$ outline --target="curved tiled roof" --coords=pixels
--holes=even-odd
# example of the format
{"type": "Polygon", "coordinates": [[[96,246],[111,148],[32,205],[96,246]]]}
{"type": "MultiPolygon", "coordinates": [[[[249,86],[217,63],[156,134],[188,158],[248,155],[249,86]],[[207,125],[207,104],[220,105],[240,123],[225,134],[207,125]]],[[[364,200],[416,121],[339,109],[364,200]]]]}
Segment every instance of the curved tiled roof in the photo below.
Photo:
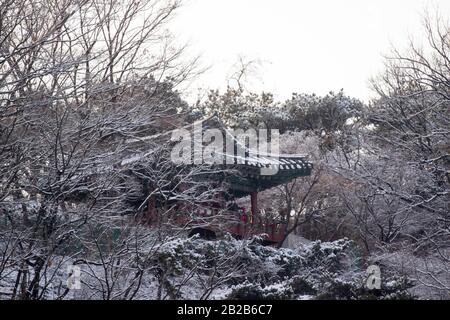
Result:
{"type": "MultiPolygon", "coordinates": [[[[185,126],[180,129],[189,130],[193,136],[200,130],[204,131],[208,129],[218,129],[225,133],[232,141],[234,145],[233,152],[229,153],[224,152],[216,154],[224,160],[216,165],[226,168],[232,168],[238,170],[240,175],[234,175],[228,178],[236,195],[241,196],[245,195],[254,190],[263,190],[284,183],[301,176],[308,176],[313,168],[313,164],[307,160],[307,155],[268,154],[249,149],[238,140],[234,134],[230,132],[217,116],[212,116],[204,120],[185,126]]],[[[127,140],[125,143],[142,145],[145,146],[148,141],[152,141],[160,139],[167,139],[167,136],[179,129],[177,129],[155,135],[127,140]]],[[[137,155],[123,160],[121,165],[140,160],[148,154],[144,151],[141,155],[137,155]]]]}

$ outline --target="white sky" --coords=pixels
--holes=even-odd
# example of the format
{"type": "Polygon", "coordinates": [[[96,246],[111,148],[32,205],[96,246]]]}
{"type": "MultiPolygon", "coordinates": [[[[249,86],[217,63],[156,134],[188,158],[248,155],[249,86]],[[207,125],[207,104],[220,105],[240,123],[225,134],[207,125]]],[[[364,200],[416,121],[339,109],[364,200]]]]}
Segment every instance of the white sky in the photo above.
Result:
{"type": "Polygon", "coordinates": [[[255,78],[249,83],[250,89],[257,91],[266,90],[274,93],[279,100],[289,98],[292,92],[325,94],[331,90],[337,91],[343,88],[346,93],[367,101],[371,94],[368,84],[368,79],[382,69],[382,54],[387,53],[392,44],[400,48],[405,47],[410,36],[419,41],[423,41],[421,34],[421,26],[424,9],[435,12],[437,7],[443,17],[450,17],[450,1],[445,0],[233,0],[188,0],[178,13],[172,29],[179,40],[190,43],[190,53],[201,55],[202,64],[211,68],[190,86],[191,92],[197,92],[201,89],[216,88],[224,88],[236,62],[239,55],[264,61],[255,78]]]}

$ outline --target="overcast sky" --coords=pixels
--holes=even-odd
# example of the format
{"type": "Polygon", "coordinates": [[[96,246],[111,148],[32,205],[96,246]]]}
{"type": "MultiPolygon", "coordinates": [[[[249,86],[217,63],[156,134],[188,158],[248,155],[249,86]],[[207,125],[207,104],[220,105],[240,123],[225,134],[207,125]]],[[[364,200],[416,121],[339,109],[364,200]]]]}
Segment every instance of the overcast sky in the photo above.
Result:
{"type": "Polygon", "coordinates": [[[275,93],[278,99],[290,98],[292,92],[325,94],[331,90],[337,91],[343,88],[347,94],[366,100],[370,97],[371,93],[368,87],[368,78],[378,72],[382,67],[382,54],[387,53],[392,44],[401,48],[407,44],[409,36],[413,36],[417,41],[421,41],[421,26],[424,9],[435,11],[437,7],[443,16],[450,17],[450,1],[445,0],[262,0],[188,0],[174,21],[173,31],[179,39],[190,43],[190,53],[202,55],[202,64],[211,68],[193,83],[191,91],[196,92],[198,88],[224,88],[239,55],[252,59],[259,60],[263,63],[249,85],[251,89],[257,91],[265,90],[275,93]]]}

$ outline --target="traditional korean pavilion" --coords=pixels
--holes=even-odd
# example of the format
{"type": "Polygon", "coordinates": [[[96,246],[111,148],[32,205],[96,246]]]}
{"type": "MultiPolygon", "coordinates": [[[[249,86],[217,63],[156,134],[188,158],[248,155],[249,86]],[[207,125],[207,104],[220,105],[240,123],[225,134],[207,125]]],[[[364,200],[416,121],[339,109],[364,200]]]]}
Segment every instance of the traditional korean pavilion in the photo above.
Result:
{"type": "MultiPolygon", "coordinates": [[[[226,161],[222,164],[216,165],[226,169],[231,169],[232,174],[226,175],[225,179],[229,189],[228,194],[232,196],[226,201],[231,202],[239,198],[250,196],[250,210],[247,212],[236,212],[239,216],[237,220],[239,221],[226,230],[231,233],[240,238],[244,238],[252,235],[265,234],[267,239],[267,244],[274,244],[283,240],[287,222],[278,222],[259,219],[258,196],[259,192],[284,184],[296,178],[304,176],[309,176],[313,167],[312,163],[307,160],[307,156],[303,155],[269,154],[256,151],[250,149],[235,137],[231,131],[225,127],[215,115],[201,122],[200,126],[191,125],[184,127],[187,129],[206,131],[208,129],[219,129],[227,137],[231,139],[233,145],[232,152],[227,152],[222,155],[226,161]]],[[[159,138],[161,135],[150,137],[146,137],[140,140],[159,138]]],[[[149,211],[154,210],[153,205],[150,200],[149,207],[149,211]]],[[[170,134],[170,132],[162,134],[165,135],[170,134]]]]}

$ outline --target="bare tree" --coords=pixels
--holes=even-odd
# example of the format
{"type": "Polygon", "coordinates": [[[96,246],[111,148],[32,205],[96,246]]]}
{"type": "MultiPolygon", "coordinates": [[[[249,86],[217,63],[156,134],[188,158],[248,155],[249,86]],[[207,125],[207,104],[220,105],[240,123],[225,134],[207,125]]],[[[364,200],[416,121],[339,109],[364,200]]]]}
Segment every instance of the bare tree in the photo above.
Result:
{"type": "MultiPolygon", "coordinates": [[[[122,161],[143,151],[125,142],[130,139],[138,139],[183,124],[183,112],[187,107],[173,87],[189,75],[195,65],[181,60],[183,47],[177,48],[170,43],[171,38],[165,29],[168,21],[180,5],[180,1],[99,1],[93,0],[39,1],[29,0],[5,1],[0,4],[0,183],[1,243],[0,284],[12,289],[9,293],[12,299],[43,299],[54,293],[58,276],[67,265],[74,262],[96,269],[100,265],[104,273],[98,277],[96,289],[104,299],[135,297],[143,275],[143,256],[151,254],[152,241],[162,241],[174,232],[174,202],[181,197],[186,202],[194,202],[196,196],[207,200],[215,191],[194,177],[205,168],[175,172],[168,156],[169,145],[147,145],[145,153],[155,155],[165,151],[165,158],[149,156],[137,164],[122,161]],[[148,198],[153,192],[161,198],[160,214],[166,219],[159,229],[159,237],[149,239],[147,227],[137,226],[135,217],[145,214],[148,198]],[[181,192],[176,179],[191,187],[191,192],[181,192]],[[143,196],[138,197],[140,204],[133,203],[136,184],[143,196]]],[[[64,298],[68,293],[64,283],[54,298],[64,298]]],[[[178,226],[178,234],[188,228],[178,226]]],[[[193,205],[190,218],[195,210],[193,205]]]]}

